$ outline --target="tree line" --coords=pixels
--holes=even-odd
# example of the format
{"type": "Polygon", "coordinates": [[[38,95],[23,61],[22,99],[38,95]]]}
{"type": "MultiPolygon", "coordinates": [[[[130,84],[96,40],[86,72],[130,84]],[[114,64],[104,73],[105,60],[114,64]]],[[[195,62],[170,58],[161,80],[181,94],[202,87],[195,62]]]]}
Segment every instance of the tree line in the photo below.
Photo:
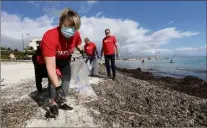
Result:
{"type": "Polygon", "coordinates": [[[17,49],[13,49],[9,47],[2,47],[1,45],[1,59],[9,59],[9,55],[12,53],[16,56],[14,57],[18,57],[16,58],[20,60],[23,59],[29,59],[30,58],[29,55],[33,55],[35,51],[34,51],[33,47],[28,47],[30,46],[26,47],[23,51],[21,51],[17,49]]]}

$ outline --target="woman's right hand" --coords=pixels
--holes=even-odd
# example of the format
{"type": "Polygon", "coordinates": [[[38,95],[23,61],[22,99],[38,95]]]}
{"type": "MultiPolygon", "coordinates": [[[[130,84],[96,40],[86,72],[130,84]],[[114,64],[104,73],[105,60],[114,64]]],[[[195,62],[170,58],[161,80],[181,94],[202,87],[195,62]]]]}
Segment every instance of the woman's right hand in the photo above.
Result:
{"type": "Polygon", "coordinates": [[[56,68],[56,57],[55,56],[53,57],[44,57],[45,61],[48,74],[49,78],[51,82],[54,87],[55,88],[59,86],[60,86],[59,80],[57,75],[56,68]]]}
{"type": "Polygon", "coordinates": [[[65,98],[65,94],[63,89],[62,86],[57,87],[55,88],[56,92],[56,98],[55,99],[56,103],[59,103],[60,104],[65,102],[66,101],[65,98]]]}
{"type": "Polygon", "coordinates": [[[56,58],[55,56],[53,57],[45,57],[45,61],[46,65],[49,78],[50,79],[52,84],[54,87],[56,91],[56,96],[54,100],[56,101],[54,102],[60,103],[64,103],[65,101],[65,95],[64,91],[61,86],[60,87],[59,81],[56,70],[56,58]]]}

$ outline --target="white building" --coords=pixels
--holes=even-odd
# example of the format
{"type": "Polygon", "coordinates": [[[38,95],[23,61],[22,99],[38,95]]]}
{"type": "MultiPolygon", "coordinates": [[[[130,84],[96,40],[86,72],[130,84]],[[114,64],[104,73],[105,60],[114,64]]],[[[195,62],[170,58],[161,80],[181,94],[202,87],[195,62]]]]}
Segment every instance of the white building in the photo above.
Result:
{"type": "Polygon", "coordinates": [[[37,45],[38,47],[41,41],[41,39],[37,39],[36,38],[32,39],[29,43],[29,47],[33,47],[34,51],[35,50],[37,49],[37,45]]]}

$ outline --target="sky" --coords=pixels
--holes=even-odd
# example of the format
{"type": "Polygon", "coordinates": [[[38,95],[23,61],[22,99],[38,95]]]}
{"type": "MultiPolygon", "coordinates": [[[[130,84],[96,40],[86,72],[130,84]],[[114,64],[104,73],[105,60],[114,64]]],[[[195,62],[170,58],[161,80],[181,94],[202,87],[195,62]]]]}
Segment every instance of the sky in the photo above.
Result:
{"type": "Polygon", "coordinates": [[[121,57],[128,57],[151,56],[179,56],[183,55],[192,56],[206,56],[206,2],[204,1],[135,1],[75,1],[7,1],[2,1],[1,8],[1,45],[8,47],[22,49],[22,34],[26,46],[32,38],[41,38],[46,31],[57,26],[60,13],[64,8],[70,8],[76,11],[81,17],[81,23],[80,34],[83,41],[85,37],[89,37],[91,41],[96,43],[99,53],[102,46],[102,40],[104,37],[104,30],[109,27],[112,35],[116,36],[119,50],[121,57]]]}

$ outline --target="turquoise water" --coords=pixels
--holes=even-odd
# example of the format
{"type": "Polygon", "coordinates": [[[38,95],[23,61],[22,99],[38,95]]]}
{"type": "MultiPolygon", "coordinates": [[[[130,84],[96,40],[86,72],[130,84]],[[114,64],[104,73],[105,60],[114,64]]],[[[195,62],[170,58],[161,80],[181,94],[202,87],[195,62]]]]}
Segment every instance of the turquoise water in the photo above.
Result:
{"type": "Polygon", "coordinates": [[[128,61],[117,61],[116,63],[117,67],[131,69],[141,68],[143,72],[144,71],[149,71],[153,73],[155,75],[168,76],[173,77],[180,78],[184,77],[188,75],[196,76],[202,79],[207,80],[207,70],[206,65],[207,67],[206,57],[182,57],[178,58],[173,58],[173,63],[169,63],[171,59],[155,60],[145,60],[145,62],[143,64],[140,60],[128,61]]]}

